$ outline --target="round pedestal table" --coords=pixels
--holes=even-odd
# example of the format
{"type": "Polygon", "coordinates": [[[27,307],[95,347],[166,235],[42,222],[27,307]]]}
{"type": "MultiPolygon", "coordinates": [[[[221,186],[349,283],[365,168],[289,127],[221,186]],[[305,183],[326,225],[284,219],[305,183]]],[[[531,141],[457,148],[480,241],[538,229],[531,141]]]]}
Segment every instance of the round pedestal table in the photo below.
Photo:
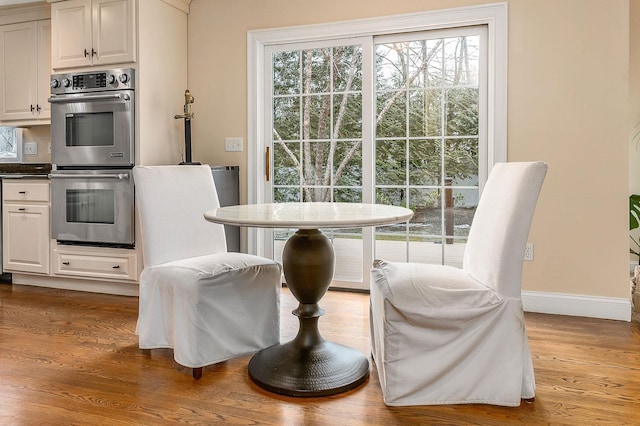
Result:
{"type": "Polygon", "coordinates": [[[282,257],[283,269],[288,288],[300,304],[292,313],[299,318],[299,330],[297,336],[289,342],[272,346],[256,353],[249,362],[249,376],[257,385],[271,392],[292,396],[321,396],[332,395],[352,389],[365,382],[369,375],[369,364],[366,356],[352,348],[324,340],[318,329],[318,320],[324,313],[319,304],[333,278],[335,258],[331,241],[319,230],[323,228],[349,228],[387,225],[409,220],[414,213],[409,209],[388,205],[353,203],[330,203],[311,202],[307,203],[275,203],[228,206],[204,212],[205,219],[211,222],[228,225],[269,228],[297,228],[296,232],[286,241],[282,257]]]}

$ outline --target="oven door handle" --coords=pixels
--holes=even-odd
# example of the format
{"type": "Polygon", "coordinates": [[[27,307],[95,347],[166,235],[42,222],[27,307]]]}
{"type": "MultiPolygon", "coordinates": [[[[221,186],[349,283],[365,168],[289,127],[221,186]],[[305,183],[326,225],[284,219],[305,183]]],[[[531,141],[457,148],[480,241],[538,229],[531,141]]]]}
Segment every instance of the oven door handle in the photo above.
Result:
{"type": "Polygon", "coordinates": [[[49,103],[62,103],[79,102],[94,101],[107,100],[122,99],[126,101],[130,100],[129,94],[125,94],[115,93],[116,94],[93,95],[85,95],[81,97],[73,96],[75,97],[67,97],[61,96],[48,98],[49,103]]]}
{"type": "Polygon", "coordinates": [[[67,179],[71,178],[74,179],[93,179],[102,178],[123,180],[131,178],[129,173],[105,173],[103,174],[49,174],[48,177],[54,179],[58,179],[62,178],[67,179]]]}

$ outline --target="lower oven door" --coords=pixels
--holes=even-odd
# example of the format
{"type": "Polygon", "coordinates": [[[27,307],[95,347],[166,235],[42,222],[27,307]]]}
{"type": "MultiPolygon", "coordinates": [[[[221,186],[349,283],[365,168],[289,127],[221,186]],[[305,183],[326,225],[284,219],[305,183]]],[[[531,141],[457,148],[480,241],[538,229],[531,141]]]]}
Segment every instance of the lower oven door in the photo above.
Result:
{"type": "Polygon", "coordinates": [[[134,190],[131,169],[119,169],[117,170],[60,170],[51,172],[52,212],[52,237],[60,243],[134,247],[134,190]]]}

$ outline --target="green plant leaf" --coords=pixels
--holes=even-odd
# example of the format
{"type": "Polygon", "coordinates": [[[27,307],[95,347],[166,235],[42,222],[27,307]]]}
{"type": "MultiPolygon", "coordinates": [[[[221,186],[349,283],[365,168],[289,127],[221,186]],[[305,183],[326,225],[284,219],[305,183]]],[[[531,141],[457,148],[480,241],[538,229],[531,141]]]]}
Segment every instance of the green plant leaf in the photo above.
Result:
{"type": "Polygon", "coordinates": [[[632,194],[629,198],[630,223],[630,230],[636,229],[636,228],[640,227],[640,194],[632,194]]]}

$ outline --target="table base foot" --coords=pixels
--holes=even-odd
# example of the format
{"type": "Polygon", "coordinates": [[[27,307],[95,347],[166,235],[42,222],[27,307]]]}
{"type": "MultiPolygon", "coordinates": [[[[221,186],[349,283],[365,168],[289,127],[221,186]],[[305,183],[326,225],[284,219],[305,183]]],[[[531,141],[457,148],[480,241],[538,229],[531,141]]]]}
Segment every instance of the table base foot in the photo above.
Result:
{"type": "Polygon", "coordinates": [[[301,348],[293,341],[285,344],[272,346],[261,351],[254,355],[250,361],[248,368],[250,378],[259,386],[269,391],[284,395],[300,397],[326,396],[343,392],[357,387],[366,381],[369,376],[369,364],[367,358],[361,353],[354,349],[342,345],[324,341],[309,348],[301,348]]]}

